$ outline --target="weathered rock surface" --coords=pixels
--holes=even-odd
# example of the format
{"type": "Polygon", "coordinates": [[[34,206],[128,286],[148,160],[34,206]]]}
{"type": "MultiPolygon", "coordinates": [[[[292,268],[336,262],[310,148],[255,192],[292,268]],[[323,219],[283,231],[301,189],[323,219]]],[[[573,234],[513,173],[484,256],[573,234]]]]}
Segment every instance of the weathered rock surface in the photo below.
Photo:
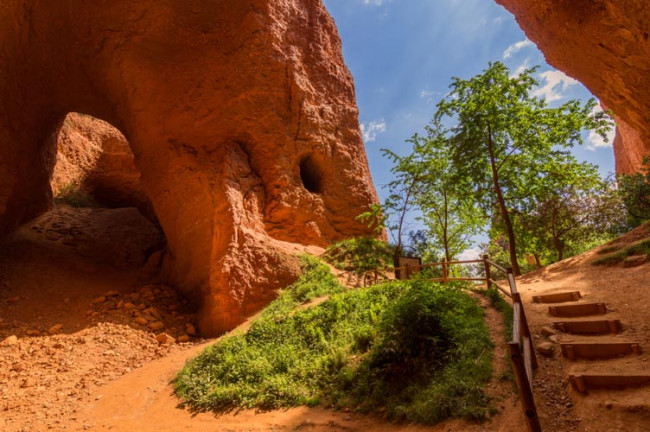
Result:
{"type": "Polygon", "coordinates": [[[214,334],[234,327],[243,317],[271,299],[274,290],[292,281],[298,273],[297,260],[288,255],[275,240],[321,245],[343,237],[366,234],[368,230],[353,218],[376,200],[359,129],[353,81],[343,62],[337,28],[319,0],[165,1],[118,0],[37,2],[5,0],[0,15],[0,63],[4,65],[0,82],[0,232],[7,232],[48,208],[51,202],[50,177],[57,149],[49,138],[66,114],[78,111],[109,122],[122,132],[132,148],[143,187],[169,242],[163,265],[169,280],[201,306],[199,325],[203,334],[214,334]]]}
{"type": "Polygon", "coordinates": [[[644,155],[650,155],[650,87],[648,80],[650,65],[650,10],[646,0],[580,0],[576,1],[546,0],[529,1],[523,0],[495,0],[514,14],[518,22],[527,35],[544,53],[550,64],[579,80],[616,114],[618,125],[618,133],[615,141],[616,169],[620,174],[638,171],[644,155]]]}
{"type": "MultiPolygon", "coordinates": [[[[100,208],[73,208],[65,206],[60,206],[28,223],[30,230],[46,238],[51,243],[51,247],[73,251],[78,255],[124,269],[133,269],[142,267],[152,252],[164,248],[164,239],[159,229],[135,208],[104,209],[100,208]]],[[[95,298],[95,302],[100,303],[106,300],[105,296],[95,298]]]]}
{"type": "Polygon", "coordinates": [[[122,207],[136,207],[148,215],[153,215],[153,210],[140,183],[140,174],[135,165],[134,156],[124,136],[116,129],[106,122],[86,115],[72,113],[66,116],[60,128],[53,135],[57,145],[56,162],[51,180],[52,189],[55,196],[65,192],[69,188],[81,191],[102,205],[115,208],[122,207]]]}

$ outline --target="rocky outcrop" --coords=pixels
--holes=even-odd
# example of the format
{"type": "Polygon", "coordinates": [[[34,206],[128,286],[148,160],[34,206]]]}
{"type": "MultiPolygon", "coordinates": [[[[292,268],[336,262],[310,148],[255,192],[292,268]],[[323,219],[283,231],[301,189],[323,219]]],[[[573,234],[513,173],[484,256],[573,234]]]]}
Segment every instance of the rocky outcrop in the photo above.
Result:
{"type": "Polygon", "coordinates": [[[142,215],[136,208],[107,209],[103,208],[74,208],[66,206],[60,206],[30,222],[28,228],[33,232],[41,235],[43,239],[50,243],[49,247],[81,256],[122,269],[138,269],[143,267],[151,255],[162,249],[164,245],[164,239],[159,229],[142,215]]]}
{"type": "Polygon", "coordinates": [[[3,66],[0,84],[0,231],[6,232],[48,208],[51,202],[50,177],[57,149],[48,138],[67,113],[80,112],[107,121],[122,132],[130,144],[145,193],[152,203],[169,245],[163,266],[170,281],[201,306],[200,321],[204,334],[215,334],[231,328],[274,295],[273,291],[297,277],[297,262],[278,246],[277,240],[320,245],[348,236],[367,234],[367,228],[353,218],[376,201],[360,133],[353,81],[344,64],[337,30],[320,0],[163,1],[141,0],[62,0],[55,2],[5,0],[0,15],[0,62],[3,66]]]}
{"type": "Polygon", "coordinates": [[[136,207],[144,214],[153,216],[153,209],[140,183],[140,174],[135,165],[134,156],[124,136],[116,129],[104,121],[88,116],[72,112],[66,117],[61,126],[53,135],[57,145],[56,161],[51,179],[51,186],[55,197],[73,189],[88,195],[101,205],[113,208],[126,207],[136,207]]]}
{"type": "Polygon", "coordinates": [[[596,0],[563,1],[559,0],[495,0],[514,14],[518,22],[527,35],[544,53],[548,63],[581,81],[616,114],[618,125],[618,135],[614,144],[615,148],[617,172],[636,172],[644,155],[650,155],[650,86],[647,81],[650,65],[650,10],[646,0],[624,0],[618,1],[596,0]]]}

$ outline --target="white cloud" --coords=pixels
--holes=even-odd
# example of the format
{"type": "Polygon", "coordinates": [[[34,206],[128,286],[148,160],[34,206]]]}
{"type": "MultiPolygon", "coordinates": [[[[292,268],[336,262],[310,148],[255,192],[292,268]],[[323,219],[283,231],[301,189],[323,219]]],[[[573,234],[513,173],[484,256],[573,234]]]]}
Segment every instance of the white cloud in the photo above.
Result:
{"type": "Polygon", "coordinates": [[[386,132],[386,122],[382,119],[379,121],[372,121],[368,124],[362,123],[360,126],[363,137],[364,142],[366,143],[375,141],[378,135],[386,132]]]}
{"type": "Polygon", "coordinates": [[[363,0],[363,4],[366,5],[370,5],[381,6],[384,2],[384,0],[363,0]]]}
{"type": "MultiPolygon", "coordinates": [[[[607,134],[607,143],[599,134],[592,130],[589,133],[587,140],[587,149],[593,151],[599,148],[611,148],[613,145],[613,141],[616,135],[616,131],[613,127],[607,134]]],[[[592,110],[593,115],[604,111],[599,102],[592,110]]]]}
{"type": "Polygon", "coordinates": [[[545,81],[545,84],[532,92],[533,96],[546,99],[547,103],[562,99],[564,96],[562,92],[566,91],[569,87],[578,84],[578,81],[572,78],[557,70],[550,70],[540,74],[541,79],[545,81]]]}
{"type": "Polygon", "coordinates": [[[533,45],[533,44],[530,40],[526,39],[515,43],[511,45],[504,51],[503,56],[504,60],[509,58],[514,54],[529,46],[533,45]]]}
{"type": "Polygon", "coordinates": [[[513,78],[517,77],[522,74],[525,70],[530,68],[530,58],[526,58],[515,70],[511,72],[510,77],[513,78]]]}
{"type": "Polygon", "coordinates": [[[478,249],[472,248],[464,250],[458,257],[458,260],[462,261],[473,260],[479,259],[481,253],[478,249]]]}

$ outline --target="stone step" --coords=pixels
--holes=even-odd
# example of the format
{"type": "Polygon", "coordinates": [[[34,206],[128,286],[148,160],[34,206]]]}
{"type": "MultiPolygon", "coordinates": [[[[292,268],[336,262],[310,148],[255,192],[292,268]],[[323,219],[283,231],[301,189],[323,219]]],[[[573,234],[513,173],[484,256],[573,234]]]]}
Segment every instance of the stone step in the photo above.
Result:
{"type": "Polygon", "coordinates": [[[618,333],[622,330],[622,326],[620,320],[599,320],[571,321],[553,322],[553,327],[558,330],[565,333],[591,335],[613,333],[618,333]]]}
{"type": "Polygon", "coordinates": [[[566,292],[533,296],[533,303],[561,303],[565,302],[578,301],[582,297],[580,291],[573,291],[571,292],[566,292]]]}
{"type": "Polygon", "coordinates": [[[650,375],[646,374],[629,374],[624,375],[606,374],[573,374],[569,376],[572,387],[577,391],[583,393],[587,393],[589,389],[618,389],[632,387],[644,386],[650,384],[650,375]]]}
{"type": "Polygon", "coordinates": [[[551,316],[566,317],[574,317],[594,315],[605,314],[607,313],[607,306],[603,303],[583,303],[579,304],[554,306],[549,306],[549,312],[551,316]]]}
{"type": "Polygon", "coordinates": [[[567,359],[574,360],[577,358],[592,359],[601,359],[621,357],[631,354],[641,354],[641,349],[639,343],[625,342],[605,342],[601,343],[560,343],[562,353],[567,359]]]}

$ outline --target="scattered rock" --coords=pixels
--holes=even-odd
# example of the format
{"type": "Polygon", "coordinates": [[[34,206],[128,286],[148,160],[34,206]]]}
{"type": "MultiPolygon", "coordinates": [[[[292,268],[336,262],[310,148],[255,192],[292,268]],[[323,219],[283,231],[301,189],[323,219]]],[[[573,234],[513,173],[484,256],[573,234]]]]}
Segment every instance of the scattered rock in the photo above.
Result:
{"type": "Polygon", "coordinates": [[[56,324],[49,329],[48,332],[49,333],[53,335],[59,333],[63,326],[62,324],[56,324]]]}
{"type": "Polygon", "coordinates": [[[556,334],[548,337],[549,340],[554,343],[559,344],[560,342],[559,338],[557,334],[556,334]]]}
{"type": "Polygon", "coordinates": [[[186,329],[186,333],[191,336],[195,336],[197,334],[196,329],[194,325],[190,323],[187,323],[185,329],[186,329]]]}
{"type": "Polygon", "coordinates": [[[13,335],[8,337],[1,342],[0,341],[0,346],[13,346],[17,344],[18,343],[18,339],[16,335],[13,335]]]}
{"type": "Polygon", "coordinates": [[[546,326],[541,329],[541,334],[546,337],[552,336],[556,334],[556,330],[549,326],[546,326]]]}
{"type": "Polygon", "coordinates": [[[36,337],[41,335],[40,331],[36,330],[28,330],[26,333],[27,336],[32,337],[36,337]]]}
{"type": "Polygon", "coordinates": [[[148,321],[143,317],[136,317],[134,321],[138,324],[142,326],[146,326],[148,323],[148,321]]]}
{"type": "Polygon", "coordinates": [[[171,336],[166,333],[161,333],[156,336],[156,339],[159,343],[164,344],[173,344],[175,343],[175,339],[171,336]]]}
{"type": "Polygon", "coordinates": [[[542,355],[546,357],[553,357],[555,350],[555,346],[551,343],[547,342],[543,342],[539,344],[538,344],[536,348],[537,352],[542,355]]]}
{"type": "Polygon", "coordinates": [[[177,339],[177,342],[180,343],[184,343],[189,342],[190,338],[187,334],[182,334],[184,335],[180,335],[177,339]]]}
{"type": "Polygon", "coordinates": [[[97,304],[102,303],[106,301],[106,297],[102,296],[95,298],[92,302],[93,304],[97,304]]]}
{"type": "Polygon", "coordinates": [[[155,321],[150,323],[149,322],[148,326],[151,330],[155,331],[159,331],[164,329],[164,327],[165,327],[163,323],[159,321],[155,321]]]}
{"type": "Polygon", "coordinates": [[[114,297],[119,296],[119,292],[115,290],[110,290],[112,291],[108,291],[105,295],[105,297],[114,297]]]}

